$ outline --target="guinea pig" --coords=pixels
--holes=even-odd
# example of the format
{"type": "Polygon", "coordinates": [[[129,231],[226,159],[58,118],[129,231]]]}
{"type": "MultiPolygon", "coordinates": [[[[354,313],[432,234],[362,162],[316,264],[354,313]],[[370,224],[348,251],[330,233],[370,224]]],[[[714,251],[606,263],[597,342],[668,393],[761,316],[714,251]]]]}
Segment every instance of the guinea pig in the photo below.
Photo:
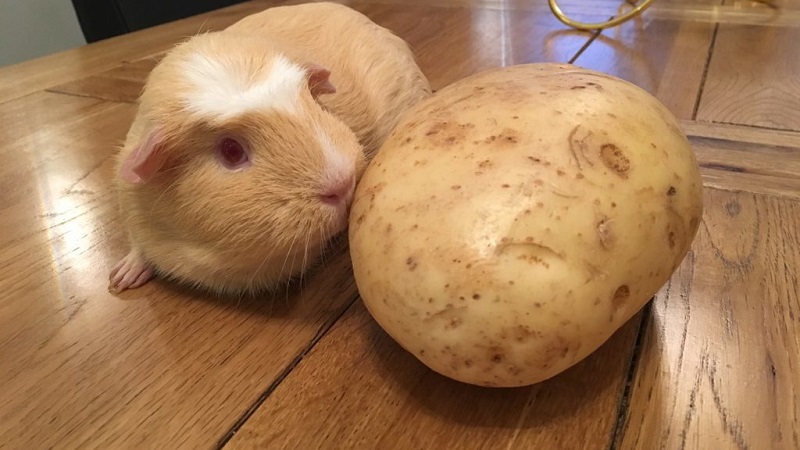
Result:
{"type": "Polygon", "coordinates": [[[194,36],[172,48],[149,75],[139,101],[137,112],[116,162],[116,181],[121,213],[130,240],[131,251],[114,266],[108,279],[111,293],[136,288],[158,275],[223,295],[269,290],[296,277],[318,262],[331,239],[345,230],[355,185],[368,162],[408,108],[431,94],[429,83],[417,65],[406,42],[352,9],[331,2],[272,8],[246,18],[224,30],[194,36]]]}

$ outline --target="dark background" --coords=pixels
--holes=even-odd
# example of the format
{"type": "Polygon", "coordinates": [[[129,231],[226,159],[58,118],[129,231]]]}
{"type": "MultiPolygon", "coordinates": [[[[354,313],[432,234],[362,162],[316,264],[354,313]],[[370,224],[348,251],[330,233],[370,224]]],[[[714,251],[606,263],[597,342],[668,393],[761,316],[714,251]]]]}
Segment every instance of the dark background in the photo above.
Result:
{"type": "Polygon", "coordinates": [[[158,1],[136,0],[72,0],[82,31],[87,42],[93,42],[134,31],[224,7],[245,1],[243,0],[162,0],[158,1]]]}

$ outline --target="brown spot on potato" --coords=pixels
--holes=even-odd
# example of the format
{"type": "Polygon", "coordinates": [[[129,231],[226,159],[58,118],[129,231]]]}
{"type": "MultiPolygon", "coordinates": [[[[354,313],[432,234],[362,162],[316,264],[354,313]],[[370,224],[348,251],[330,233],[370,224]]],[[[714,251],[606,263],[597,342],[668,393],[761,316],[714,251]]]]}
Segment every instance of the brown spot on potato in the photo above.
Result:
{"type": "Polygon", "coordinates": [[[415,166],[419,166],[427,164],[427,160],[415,160],[413,165],[415,166]]]}
{"type": "Polygon", "coordinates": [[[510,375],[515,376],[521,374],[523,370],[516,366],[512,365],[507,367],[507,371],[510,375]]]}
{"type": "Polygon", "coordinates": [[[616,290],[612,298],[612,304],[615,309],[620,309],[627,300],[630,296],[630,288],[626,285],[620,285],[616,290]]]}
{"type": "Polygon", "coordinates": [[[487,159],[486,159],[482,161],[477,165],[481,168],[486,168],[491,166],[492,164],[491,160],[487,159]]]}
{"type": "Polygon", "coordinates": [[[510,143],[519,143],[519,138],[518,133],[515,129],[506,128],[500,133],[499,137],[503,142],[510,143]]]}
{"type": "Polygon", "coordinates": [[[472,297],[474,300],[478,300],[480,299],[480,295],[477,293],[476,293],[472,295],[472,297]]]}
{"type": "Polygon", "coordinates": [[[631,167],[630,161],[622,150],[614,144],[608,144],[601,145],[600,156],[604,164],[622,178],[627,178],[629,172],[631,167]]]}
{"type": "Polygon", "coordinates": [[[411,137],[407,137],[404,142],[404,144],[407,144],[411,142],[412,140],[412,138],[411,137]]]}
{"type": "Polygon", "coordinates": [[[674,186],[670,186],[667,192],[667,195],[671,197],[672,196],[676,195],[677,191],[675,187],[674,186]]]}
{"type": "Polygon", "coordinates": [[[438,122],[434,124],[433,124],[429,130],[424,134],[427,136],[433,136],[438,134],[444,130],[448,125],[448,123],[446,122],[438,122]]]}
{"type": "Polygon", "coordinates": [[[502,184],[501,187],[504,188],[508,188],[511,186],[508,184],[502,184]]]}
{"type": "Polygon", "coordinates": [[[521,325],[517,325],[512,331],[513,336],[517,342],[523,342],[529,339],[534,338],[539,338],[543,335],[541,332],[533,330],[528,326],[521,325]]]}
{"type": "Polygon", "coordinates": [[[491,361],[494,363],[498,364],[502,362],[506,356],[502,353],[502,349],[497,348],[493,348],[489,350],[492,352],[491,357],[491,361]]]}
{"type": "Polygon", "coordinates": [[[574,86],[570,87],[570,90],[577,90],[586,89],[586,86],[578,85],[576,86],[574,86]]]}
{"type": "Polygon", "coordinates": [[[466,359],[464,362],[464,366],[468,368],[472,366],[473,365],[473,361],[470,359],[466,359]]]}
{"type": "Polygon", "coordinates": [[[565,174],[565,172],[563,170],[559,169],[557,169],[557,175],[560,176],[564,176],[565,174]]]}
{"type": "Polygon", "coordinates": [[[393,228],[393,226],[390,222],[386,227],[386,232],[388,233],[392,232],[393,228]]]}
{"type": "Polygon", "coordinates": [[[667,235],[668,244],[671,249],[675,247],[676,244],[675,239],[675,234],[673,231],[669,231],[667,235]]]}
{"type": "Polygon", "coordinates": [[[515,115],[511,117],[513,118],[511,119],[515,120],[519,119],[519,116],[515,115]]]}
{"type": "Polygon", "coordinates": [[[356,224],[360,225],[364,222],[365,218],[365,214],[361,214],[356,220],[356,224]]]}
{"type": "Polygon", "coordinates": [[[607,113],[607,116],[613,119],[615,119],[618,117],[615,114],[611,113],[607,113]]]}
{"type": "Polygon", "coordinates": [[[609,218],[603,217],[597,222],[596,227],[598,238],[601,245],[605,250],[609,250],[613,246],[614,240],[609,218]]]}
{"type": "Polygon", "coordinates": [[[409,271],[411,271],[415,270],[418,265],[414,258],[412,257],[408,257],[406,261],[406,264],[409,269],[409,271]]]}
{"type": "Polygon", "coordinates": [[[453,190],[457,190],[461,189],[461,186],[459,185],[455,185],[451,186],[452,191],[453,190]]]}

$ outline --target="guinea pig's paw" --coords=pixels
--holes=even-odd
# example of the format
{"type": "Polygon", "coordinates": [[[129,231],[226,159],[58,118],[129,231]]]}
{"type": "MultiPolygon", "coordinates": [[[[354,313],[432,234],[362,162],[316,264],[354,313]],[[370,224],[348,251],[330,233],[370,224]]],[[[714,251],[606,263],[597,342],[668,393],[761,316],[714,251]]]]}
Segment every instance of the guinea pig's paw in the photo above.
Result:
{"type": "Polygon", "coordinates": [[[134,289],[143,285],[153,278],[154,274],[153,268],[137,250],[132,250],[112,268],[109,278],[109,284],[108,288],[109,292],[116,294],[128,289],[134,289]]]}

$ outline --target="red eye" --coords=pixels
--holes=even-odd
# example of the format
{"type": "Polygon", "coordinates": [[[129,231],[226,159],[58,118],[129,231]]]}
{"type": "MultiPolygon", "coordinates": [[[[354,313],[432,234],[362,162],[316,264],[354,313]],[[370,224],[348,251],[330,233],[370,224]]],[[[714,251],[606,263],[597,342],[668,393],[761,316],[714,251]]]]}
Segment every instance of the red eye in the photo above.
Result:
{"type": "Polygon", "coordinates": [[[218,157],[225,167],[229,169],[237,169],[249,164],[249,157],[247,153],[240,142],[232,138],[224,138],[218,145],[216,151],[218,157]]]}

